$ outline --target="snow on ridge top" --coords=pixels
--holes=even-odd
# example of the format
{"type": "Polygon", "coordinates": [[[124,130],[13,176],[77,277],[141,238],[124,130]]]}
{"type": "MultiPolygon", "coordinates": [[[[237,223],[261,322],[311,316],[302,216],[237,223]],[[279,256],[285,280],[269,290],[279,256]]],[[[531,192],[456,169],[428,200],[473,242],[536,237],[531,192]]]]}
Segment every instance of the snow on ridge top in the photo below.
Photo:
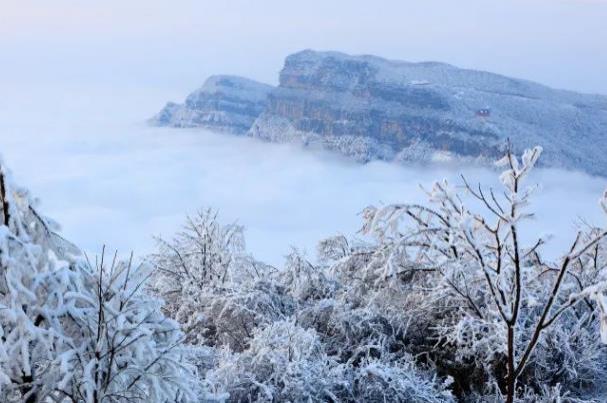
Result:
{"type": "Polygon", "coordinates": [[[492,92],[506,95],[523,96],[529,98],[550,99],[557,95],[561,98],[565,97],[572,103],[588,101],[588,97],[594,97],[596,103],[607,104],[607,96],[598,94],[584,94],[572,91],[556,89],[531,81],[479,70],[460,68],[447,63],[432,61],[412,62],[388,59],[372,55],[352,55],[335,51],[319,51],[307,49],[287,56],[283,71],[295,70],[300,73],[311,74],[324,66],[329,60],[333,62],[356,63],[365,64],[376,71],[375,80],[403,84],[413,81],[427,81],[441,87],[467,87],[483,92],[492,92]]]}
{"type": "Polygon", "coordinates": [[[216,94],[220,92],[226,94],[231,94],[236,95],[240,98],[244,98],[254,100],[264,100],[268,94],[273,88],[273,86],[243,77],[230,75],[214,75],[209,77],[199,89],[191,94],[190,96],[197,96],[201,93],[210,94],[216,94]]]}
{"type": "Polygon", "coordinates": [[[245,133],[263,110],[269,93],[274,87],[242,77],[226,75],[215,75],[208,78],[200,88],[189,94],[183,104],[169,103],[155,116],[151,119],[151,123],[159,126],[182,127],[205,127],[213,130],[230,132],[238,134],[245,133]]]}
{"type": "Polygon", "coordinates": [[[400,60],[395,60],[383,58],[379,56],[366,54],[357,55],[353,55],[337,51],[318,51],[311,49],[306,49],[287,56],[286,61],[289,62],[299,62],[306,61],[311,62],[315,61],[319,62],[327,58],[332,58],[344,60],[360,61],[364,61],[387,64],[391,64],[396,66],[417,65],[415,64],[440,65],[455,68],[456,67],[446,63],[434,61],[415,62],[411,62],[400,60]]]}

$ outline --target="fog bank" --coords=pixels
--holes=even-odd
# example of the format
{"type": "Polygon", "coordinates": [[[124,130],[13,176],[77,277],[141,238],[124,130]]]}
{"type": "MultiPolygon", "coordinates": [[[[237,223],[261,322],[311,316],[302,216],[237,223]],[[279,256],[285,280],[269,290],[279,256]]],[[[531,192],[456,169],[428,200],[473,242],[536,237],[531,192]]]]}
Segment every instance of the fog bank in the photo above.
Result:
{"type": "MultiPolygon", "coordinates": [[[[294,146],[269,144],[252,139],[191,129],[150,128],[145,122],[172,93],[125,88],[119,91],[102,87],[21,86],[9,89],[9,95],[0,101],[0,151],[18,180],[42,200],[42,211],[62,224],[64,235],[91,253],[98,252],[103,244],[121,251],[145,254],[153,248],[153,235],[171,236],[187,215],[203,207],[217,208],[225,222],[237,221],[245,226],[248,247],[255,256],[277,265],[292,246],[307,250],[311,258],[315,255],[315,243],[323,237],[336,234],[355,235],[360,225],[359,211],[369,204],[425,200],[419,185],[429,186],[435,179],[447,178],[457,183],[459,172],[451,167],[436,168],[406,167],[381,162],[359,165],[330,154],[305,151],[294,146]]],[[[537,216],[532,224],[533,234],[554,233],[554,238],[546,249],[553,256],[564,250],[573,235],[574,221],[580,217],[596,224],[606,223],[596,202],[607,181],[582,174],[552,170],[538,170],[529,183],[539,182],[543,188],[534,197],[537,216]]],[[[479,181],[488,186],[498,186],[496,172],[485,169],[468,168],[460,170],[471,181],[479,181]]]]}

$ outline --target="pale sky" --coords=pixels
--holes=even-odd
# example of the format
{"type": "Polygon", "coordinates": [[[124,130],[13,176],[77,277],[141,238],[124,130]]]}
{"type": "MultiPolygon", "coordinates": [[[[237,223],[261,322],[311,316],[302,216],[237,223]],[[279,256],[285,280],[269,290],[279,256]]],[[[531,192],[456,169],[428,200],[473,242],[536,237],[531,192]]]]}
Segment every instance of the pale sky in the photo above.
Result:
{"type": "Polygon", "coordinates": [[[408,1],[402,0],[314,0],[300,1],[270,0],[197,1],[117,0],[93,1],[61,0],[0,0],[0,82],[95,82],[110,86],[119,85],[167,87],[177,94],[185,93],[201,84],[208,75],[216,73],[233,73],[272,83],[276,81],[283,59],[287,54],[306,48],[372,54],[394,59],[413,61],[431,60],[448,62],[459,66],[486,70],[541,82],[554,87],[607,94],[607,0],[441,0],[408,1]]]}

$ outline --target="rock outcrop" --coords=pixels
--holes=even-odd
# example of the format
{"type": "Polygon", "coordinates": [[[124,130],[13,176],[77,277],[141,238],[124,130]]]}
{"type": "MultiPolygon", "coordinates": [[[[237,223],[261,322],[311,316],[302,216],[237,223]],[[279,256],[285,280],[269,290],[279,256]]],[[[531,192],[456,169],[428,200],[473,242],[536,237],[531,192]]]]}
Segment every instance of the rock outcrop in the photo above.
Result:
{"type": "Polygon", "coordinates": [[[242,133],[270,141],[294,142],[336,150],[360,161],[368,161],[373,159],[415,161],[458,159],[484,160],[496,157],[509,139],[518,150],[538,144],[544,147],[543,165],[584,170],[592,174],[607,175],[607,97],[553,89],[533,82],[510,78],[486,72],[462,69],[446,64],[433,62],[415,63],[392,61],[372,56],[351,56],[335,52],[319,52],[307,50],[288,56],[280,75],[279,86],[275,88],[247,81],[247,86],[231,86],[227,96],[202,90],[189,96],[185,106],[169,104],[156,119],[157,123],[175,126],[200,126],[242,133]]]}
{"type": "Polygon", "coordinates": [[[213,130],[238,134],[246,133],[250,128],[255,120],[264,110],[269,93],[274,87],[241,77],[221,75],[209,77],[202,87],[189,95],[186,99],[184,104],[178,104],[170,102],[152,119],[152,123],[160,126],[183,127],[203,127],[213,130]]]}

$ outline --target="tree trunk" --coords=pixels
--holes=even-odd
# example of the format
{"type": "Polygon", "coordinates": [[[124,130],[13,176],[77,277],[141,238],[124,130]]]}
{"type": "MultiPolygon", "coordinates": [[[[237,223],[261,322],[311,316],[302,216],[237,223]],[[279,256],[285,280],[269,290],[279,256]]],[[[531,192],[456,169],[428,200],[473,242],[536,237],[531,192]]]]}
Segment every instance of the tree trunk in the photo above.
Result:
{"type": "Polygon", "coordinates": [[[10,218],[9,211],[9,207],[6,193],[7,193],[4,174],[0,170],[0,201],[2,205],[3,217],[3,221],[2,221],[4,225],[9,226],[10,218]]]}
{"type": "Polygon", "coordinates": [[[37,401],[37,393],[33,392],[32,393],[33,385],[33,376],[29,375],[25,376],[23,376],[21,381],[25,384],[22,388],[22,396],[26,396],[27,394],[27,397],[24,401],[24,403],[36,403],[37,401]]]}
{"type": "Polygon", "coordinates": [[[513,403],[515,394],[516,382],[516,375],[514,365],[515,356],[514,339],[514,329],[512,325],[508,325],[508,338],[507,366],[506,389],[507,396],[506,403],[513,403]]]}

